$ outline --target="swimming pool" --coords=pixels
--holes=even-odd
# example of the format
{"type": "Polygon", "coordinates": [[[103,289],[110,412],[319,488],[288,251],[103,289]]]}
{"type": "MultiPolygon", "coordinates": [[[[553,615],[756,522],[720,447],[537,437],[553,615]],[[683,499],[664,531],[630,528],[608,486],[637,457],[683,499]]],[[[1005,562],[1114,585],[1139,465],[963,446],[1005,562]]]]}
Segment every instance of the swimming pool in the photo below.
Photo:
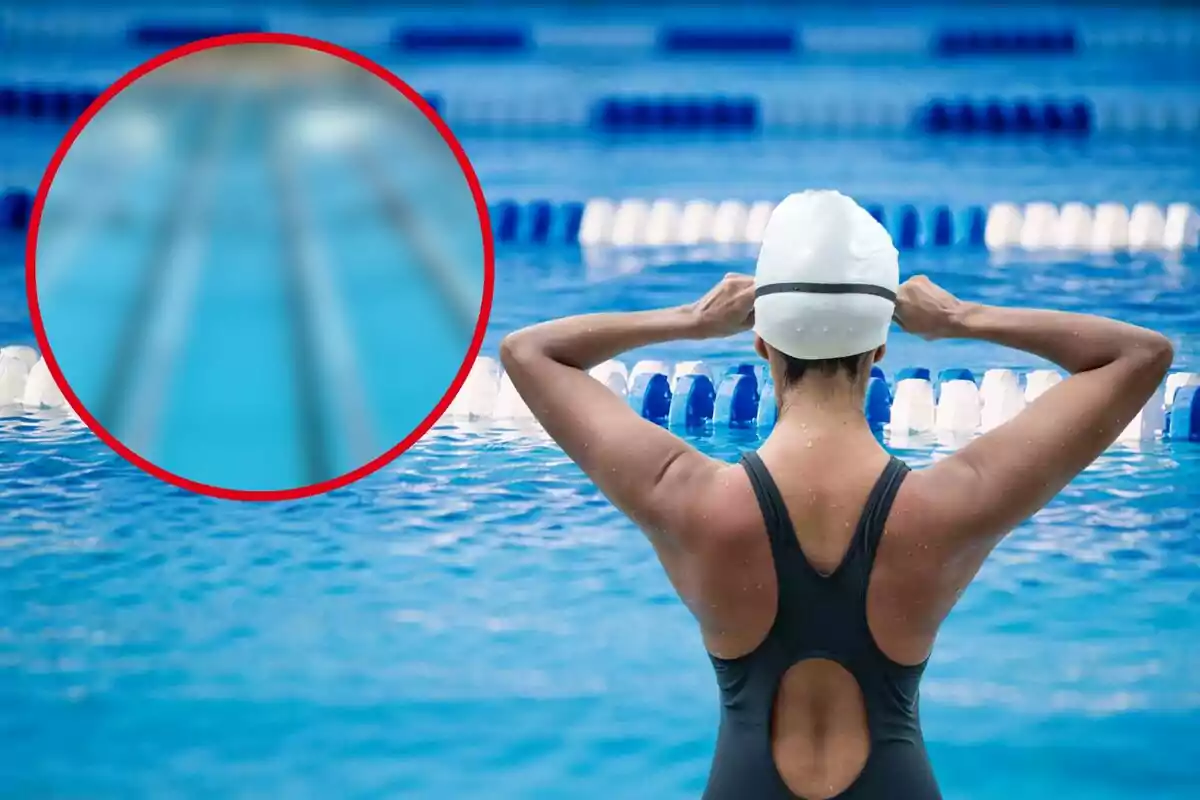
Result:
{"type": "MultiPolygon", "coordinates": [[[[552,445],[518,430],[441,425],[394,465],[345,489],[306,501],[257,506],[199,498],[159,483],[119,459],[90,434],[45,412],[0,420],[0,795],[108,797],[198,795],[695,798],[703,786],[717,726],[717,691],[697,633],[641,537],[552,445]]],[[[923,721],[935,769],[949,798],[1184,798],[1200,783],[1200,683],[1200,446],[1147,440],[1116,446],[998,549],[946,624],[924,682],[923,721]]],[[[1199,201],[1200,169],[1190,142],[935,142],[865,137],[607,142],[585,137],[532,141],[467,136],[463,139],[490,199],[637,197],[760,199],[803,186],[834,186],[865,201],[926,203],[1199,201]]],[[[902,253],[902,274],[924,273],[965,297],[1110,314],[1164,331],[1177,346],[1176,369],[1200,369],[1200,257],[1107,253],[1084,258],[947,248],[902,253]]],[[[493,356],[503,333],[551,314],[642,308],[694,299],[726,271],[750,269],[750,254],[597,255],[543,244],[499,250],[494,311],[483,353],[493,356]]],[[[894,332],[884,368],[1042,366],[1019,354],[974,343],[928,343],[894,332]]],[[[0,273],[0,342],[30,340],[21,292],[19,244],[5,240],[0,273]]],[[[733,364],[751,357],[748,336],[653,348],[629,356],[733,364]]],[[[728,460],[756,443],[754,431],[714,431],[695,437],[705,450],[728,460]]],[[[897,452],[916,467],[940,450],[923,446],[897,452]]],[[[968,79],[947,66],[945,81],[968,79]]]]}

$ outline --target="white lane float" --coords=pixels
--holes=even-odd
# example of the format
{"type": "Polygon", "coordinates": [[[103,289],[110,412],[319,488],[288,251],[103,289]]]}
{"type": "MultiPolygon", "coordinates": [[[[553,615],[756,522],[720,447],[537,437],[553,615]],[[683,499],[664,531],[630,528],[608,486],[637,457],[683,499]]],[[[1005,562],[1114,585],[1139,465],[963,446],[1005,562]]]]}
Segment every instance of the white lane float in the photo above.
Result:
{"type": "MultiPolygon", "coordinates": [[[[1024,205],[1002,202],[985,209],[973,206],[957,210],[944,207],[902,206],[907,214],[917,213],[917,227],[927,231],[936,220],[950,219],[949,237],[942,240],[985,247],[990,251],[1155,252],[1169,253],[1200,246],[1200,214],[1188,203],[1174,203],[1165,207],[1149,202],[1138,202],[1130,208],[1111,201],[1094,206],[1072,201],[1060,206],[1045,202],[1032,202],[1024,205]],[[983,216],[982,237],[974,225],[983,216]]],[[[760,244],[767,223],[776,204],[771,201],[746,202],[735,198],[714,202],[703,199],[684,200],[631,198],[617,202],[598,197],[585,203],[576,237],[583,247],[667,247],[706,244],[760,244]]],[[[929,245],[936,237],[924,236],[914,242],[915,246],[929,245]]],[[[883,209],[884,219],[892,220],[894,209],[883,209]]],[[[535,207],[529,204],[518,207],[518,214],[535,207]]],[[[551,207],[562,212],[567,206],[551,207]]]]}

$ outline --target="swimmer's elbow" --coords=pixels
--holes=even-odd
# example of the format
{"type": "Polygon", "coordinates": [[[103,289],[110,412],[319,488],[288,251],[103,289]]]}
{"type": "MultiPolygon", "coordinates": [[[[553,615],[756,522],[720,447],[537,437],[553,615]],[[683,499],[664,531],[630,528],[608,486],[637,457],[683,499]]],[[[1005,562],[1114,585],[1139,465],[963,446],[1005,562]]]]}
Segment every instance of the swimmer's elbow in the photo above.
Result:
{"type": "Polygon", "coordinates": [[[1167,337],[1157,333],[1153,333],[1144,349],[1147,368],[1161,381],[1169,370],[1173,362],[1175,353],[1173,345],[1167,337]]]}
{"type": "Polygon", "coordinates": [[[1167,337],[1152,331],[1145,331],[1143,335],[1128,349],[1125,356],[1126,362],[1129,366],[1128,379],[1140,386],[1157,387],[1165,377],[1173,362],[1174,350],[1172,343],[1167,337]]]}
{"type": "Polygon", "coordinates": [[[519,369],[521,365],[526,364],[540,355],[540,348],[533,342],[526,329],[522,329],[508,334],[501,341],[499,351],[501,363],[505,370],[511,373],[519,369]]]}

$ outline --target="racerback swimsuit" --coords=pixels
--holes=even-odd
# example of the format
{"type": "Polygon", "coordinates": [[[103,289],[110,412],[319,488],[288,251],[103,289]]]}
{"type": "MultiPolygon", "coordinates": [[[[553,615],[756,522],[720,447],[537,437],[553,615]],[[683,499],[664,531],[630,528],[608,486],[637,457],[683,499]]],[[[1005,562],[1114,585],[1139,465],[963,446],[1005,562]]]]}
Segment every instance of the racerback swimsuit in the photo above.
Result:
{"type": "Polygon", "coordinates": [[[771,724],[776,691],[789,667],[808,659],[828,659],[846,669],[859,684],[867,717],[870,749],[864,768],[837,800],[941,800],[923,740],[918,715],[918,687],[925,665],[905,666],[891,660],[879,650],[868,627],[866,598],[871,571],[890,508],[909,467],[893,456],[871,491],[843,561],[830,576],[820,575],[804,557],[780,491],[757,453],[746,453],[742,458],[766,524],[778,586],[776,619],[762,643],[749,654],[732,660],[712,656],[722,704],[717,744],[704,800],[797,800],[778,772],[772,753],[771,724]]]}

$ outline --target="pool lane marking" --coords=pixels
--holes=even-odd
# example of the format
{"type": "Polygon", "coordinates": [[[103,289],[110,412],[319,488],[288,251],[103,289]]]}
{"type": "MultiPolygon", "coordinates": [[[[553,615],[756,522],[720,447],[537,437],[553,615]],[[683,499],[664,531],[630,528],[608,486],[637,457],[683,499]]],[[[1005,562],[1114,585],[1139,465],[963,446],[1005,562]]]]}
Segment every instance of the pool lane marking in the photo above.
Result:
{"type": "Polygon", "coordinates": [[[430,278],[449,307],[459,328],[469,341],[477,324],[481,309],[481,295],[475,292],[448,255],[431,228],[427,219],[404,194],[385,179],[383,166],[380,159],[365,146],[353,149],[353,158],[376,196],[385,219],[391,229],[415,255],[414,259],[430,278]]]}
{"type": "Polygon", "coordinates": [[[272,161],[284,230],[284,256],[290,320],[297,381],[296,390],[302,413],[302,433],[310,479],[314,482],[337,476],[331,427],[322,398],[329,396],[341,423],[353,468],[368,462],[381,452],[371,411],[365,399],[365,385],[349,325],[343,312],[345,304],[334,281],[328,255],[315,236],[316,223],[294,165],[295,154],[287,145],[287,132],[277,123],[272,138],[272,161]]]}
{"type": "Polygon", "coordinates": [[[94,415],[120,439],[124,440],[125,425],[128,415],[124,404],[129,397],[129,391],[142,362],[149,333],[148,322],[163,295],[163,289],[176,249],[185,236],[202,190],[202,172],[209,167],[217,144],[218,124],[213,114],[201,114],[199,139],[193,152],[181,157],[192,159],[180,176],[171,195],[180,199],[169,205],[166,216],[155,229],[131,308],[126,314],[105,383],[94,415]]]}
{"type": "MultiPolygon", "coordinates": [[[[286,158],[279,145],[278,134],[271,130],[268,155],[273,187],[280,212],[281,249],[279,264],[290,333],[288,337],[294,383],[292,389],[298,411],[297,435],[303,460],[301,466],[304,483],[311,485],[334,476],[334,471],[327,422],[321,406],[321,378],[316,369],[317,342],[309,312],[299,241],[302,234],[297,216],[286,158]]],[[[272,109],[271,127],[275,127],[278,117],[277,110],[272,109]]]]}
{"type": "Polygon", "coordinates": [[[365,464],[380,453],[379,440],[370,407],[366,400],[366,385],[349,323],[344,313],[347,305],[334,279],[327,248],[322,247],[315,233],[318,228],[308,196],[294,170],[294,153],[284,147],[282,153],[289,180],[294,189],[290,194],[297,220],[299,255],[298,266],[302,268],[308,305],[321,335],[316,344],[327,373],[325,385],[331,389],[338,416],[343,423],[354,467],[365,464]]]}
{"type": "Polygon", "coordinates": [[[175,368],[195,311],[195,301],[204,271],[208,237],[198,221],[206,218],[205,213],[212,205],[215,198],[217,163],[230,145],[233,111],[229,103],[221,103],[213,114],[217,128],[213,147],[205,156],[196,178],[197,184],[188,216],[194,222],[181,230],[172,255],[171,268],[165,278],[160,297],[147,328],[150,334],[134,388],[130,395],[129,431],[125,443],[137,452],[152,454],[175,368]]]}

